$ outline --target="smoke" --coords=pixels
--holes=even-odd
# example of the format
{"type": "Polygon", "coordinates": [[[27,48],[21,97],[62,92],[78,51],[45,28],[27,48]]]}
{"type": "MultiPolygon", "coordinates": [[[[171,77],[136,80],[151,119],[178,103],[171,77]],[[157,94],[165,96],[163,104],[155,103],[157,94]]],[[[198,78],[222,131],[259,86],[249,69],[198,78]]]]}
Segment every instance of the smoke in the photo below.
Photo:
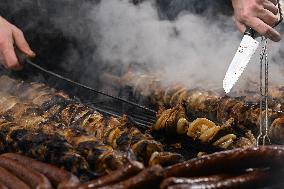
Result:
{"type": "MultiPolygon", "coordinates": [[[[201,8],[207,4],[197,0],[191,0],[195,3],[183,0],[176,0],[158,1],[162,3],[158,7],[154,1],[145,1],[136,6],[127,0],[106,0],[102,1],[96,0],[64,0],[60,1],[52,0],[48,1],[42,0],[12,0],[8,2],[0,2],[0,7],[12,7],[7,13],[11,19],[16,21],[16,25],[24,29],[28,40],[32,42],[31,46],[36,49],[42,49],[38,56],[46,67],[87,84],[95,86],[104,81],[98,81],[98,76],[111,68],[126,70],[134,65],[138,71],[157,74],[165,86],[175,83],[181,83],[189,88],[200,87],[210,90],[222,89],[222,81],[226,71],[239,45],[242,36],[235,28],[232,17],[221,14],[217,14],[211,10],[201,8]],[[193,14],[194,10],[204,11],[202,15],[193,14]],[[171,5],[167,8],[163,7],[167,4],[171,5]],[[187,7],[188,11],[181,7],[187,7]],[[172,20],[164,19],[168,17],[172,20]]],[[[283,44],[284,40],[279,43],[269,43],[271,83],[278,85],[283,83],[283,44]]],[[[235,90],[258,89],[253,84],[259,80],[259,51],[254,58],[237,84],[235,90]]],[[[213,1],[203,1],[209,3],[213,8],[213,1]]]]}
{"type": "MultiPolygon", "coordinates": [[[[190,88],[197,87],[202,87],[210,90],[222,88],[222,81],[228,67],[241,40],[241,36],[234,26],[232,18],[227,16],[216,16],[210,19],[206,16],[200,16],[186,12],[182,12],[174,21],[165,20],[161,20],[154,3],[148,1],[136,6],[130,3],[126,0],[104,0],[91,11],[90,18],[95,22],[93,30],[99,33],[99,38],[95,39],[98,47],[96,57],[99,57],[102,64],[127,68],[134,63],[146,69],[148,73],[157,73],[165,85],[175,82],[178,82],[190,88]]],[[[278,44],[271,44],[270,52],[273,56],[270,65],[271,72],[273,72],[273,82],[281,83],[283,76],[279,64],[280,63],[279,52],[282,43],[278,44]]],[[[248,81],[258,81],[259,67],[258,53],[253,60],[238,84],[239,90],[247,86],[248,81]]]]}

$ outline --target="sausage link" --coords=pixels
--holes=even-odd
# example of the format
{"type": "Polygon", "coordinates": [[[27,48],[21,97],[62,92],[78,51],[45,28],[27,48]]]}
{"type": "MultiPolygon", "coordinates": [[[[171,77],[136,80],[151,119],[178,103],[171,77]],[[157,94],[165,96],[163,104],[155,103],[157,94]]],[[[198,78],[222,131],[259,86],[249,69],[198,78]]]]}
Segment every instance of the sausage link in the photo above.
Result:
{"type": "Polygon", "coordinates": [[[256,147],[244,149],[239,149],[221,152],[216,153],[198,158],[185,162],[168,167],[165,171],[165,177],[176,177],[205,176],[214,174],[230,172],[239,170],[243,170],[249,168],[274,167],[280,168],[284,166],[283,162],[284,160],[284,146],[267,146],[263,147],[256,147]]]}
{"type": "Polygon", "coordinates": [[[20,178],[32,188],[41,189],[51,189],[52,187],[50,183],[47,178],[43,175],[39,173],[28,167],[24,166],[24,164],[22,164],[14,160],[4,157],[0,157],[0,166],[6,169],[12,173],[19,178],[20,178]]]}
{"type": "Polygon", "coordinates": [[[31,188],[27,185],[21,180],[5,169],[1,167],[0,168],[0,182],[4,184],[3,185],[7,186],[10,189],[29,189],[31,188]]]}
{"type": "Polygon", "coordinates": [[[16,161],[22,164],[27,165],[34,170],[46,176],[56,188],[61,189],[65,188],[69,188],[77,186],[79,183],[79,179],[75,176],[69,172],[49,164],[43,163],[28,157],[18,154],[11,153],[7,153],[0,156],[3,157],[11,159],[16,161]]]}
{"type": "Polygon", "coordinates": [[[174,185],[191,184],[201,183],[206,182],[214,182],[223,180],[227,178],[232,177],[232,175],[225,174],[221,174],[219,175],[215,175],[206,177],[202,177],[186,178],[182,178],[172,177],[164,179],[160,186],[160,189],[166,189],[171,186],[174,185]]]}
{"type": "Polygon", "coordinates": [[[168,187],[168,189],[179,189],[183,188],[192,189],[240,189],[238,188],[247,189],[254,188],[265,187],[272,184],[277,184],[281,183],[283,179],[279,179],[280,174],[273,171],[267,170],[256,170],[244,174],[239,176],[229,178],[219,181],[214,181],[194,183],[182,184],[168,187]]]}
{"type": "Polygon", "coordinates": [[[157,188],[159,184],[163,177],[163,168],[159,165],[155,165],[155,166],[148,168],[142,171],[138,174],[126,180],[115,184],[97,188],[98,189],[140,189],[153,188],[157,188]]]}
{"type": "Polygon", "coordinates": [[[129,163],[120,169],[113,172],[108,175],[104,176],[100,178],[86,183],[80,186],[79,189],[95,188],[104,186],[122,181],[129,178],[130,177],[137,174],[138,173],[143,170],[144,167],[142,163],[134,161],[134,162],[129,163]]]}
{"type": "Polygon", "coordinates": [[[8,187],[4,185],[4,184],[0,182],[0,189],[8,189],[8,187]]]}

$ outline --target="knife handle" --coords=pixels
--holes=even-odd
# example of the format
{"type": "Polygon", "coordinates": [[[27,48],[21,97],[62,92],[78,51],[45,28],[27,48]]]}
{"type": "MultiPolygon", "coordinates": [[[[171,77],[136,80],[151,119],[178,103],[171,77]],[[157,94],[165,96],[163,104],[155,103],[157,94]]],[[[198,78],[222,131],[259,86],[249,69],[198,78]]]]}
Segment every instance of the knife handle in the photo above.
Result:
{"type": "Polygon", "coordinates": [[[245,30],[244,35],[247,35],[255,39],[256,38],[258,37],[258,34],[254,29],[250,28],[247,27],[246,32],[245,30]]]}

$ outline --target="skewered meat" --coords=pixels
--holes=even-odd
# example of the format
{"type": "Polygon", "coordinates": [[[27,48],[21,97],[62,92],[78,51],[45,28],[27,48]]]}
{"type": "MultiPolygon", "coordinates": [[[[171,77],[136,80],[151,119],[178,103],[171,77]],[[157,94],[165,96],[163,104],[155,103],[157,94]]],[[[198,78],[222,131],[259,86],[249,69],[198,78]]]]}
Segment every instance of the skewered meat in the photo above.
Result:
{"type": "Polygon", "coordinates": [[[53,135],[57,134],[61,136],[74,146],[77,152],[85,157],[89,163],[90,167],[98,173],[103,173],[106,171],[116,169],[124,164],[124,161],[128,161],[126,155],[120,152],[113,150],[113,148],[98,141],[96,138],[85,135],[81,132],[75,129],[64,128],[64,125],[55,122],[50,118],[45,118],[39,113],[41,113],[40,109],[35,106],[32,107],[28,104],[23,103],[19,101],[16,97],[6,96],[3,93],[1,96],[0,108],[4,104],[13,104],[13,106],[9,106],[9,109],[2,108],[0,111],[0,115],[6,116],[7,114],[13,122],[25,128],[32,130],[38,129],[40,132],[50,134],[48,135],[53,135]]]}
{"type": "Polygon", "coordinates": [[[283,117],[275,119],[271,126],[269,130],[269,135],[273,141],[274,142],[278,144],[284,144],[284,115],[283,117]]]}
{"type": "MultiPolygon", "coordinates": [[[[157,106],[164,106],[168,108],[171,108],[180,103],[185,103],[186,107],[185,108],[189,118],[193,120],[199,117],[203,117],[213,121],[218,124],[222,124],[233,117],[234,120],[234,124],[244,133],[250,132],[247,130],[252,130],[255,136],[258,134],[259,119],[260,111],[260,105],[256,103],[250,103],[243,98],[223,97],[213,92],[210,92],[198,89],[189,90],[178,85],[167,88],[163,87],[160,81],[155,78],[154,76],[130,72],[121,77],[121,85],[123,86],[132,88],[135,94],[142,96],[149,96],[151,102],[157,106]]],[[[284,114],[280,111],[278,103],[272,103],[269,110],[269,117],[272,124],[274,120],[278,123],[280,122],[275,119],[284,117],[284,114]]],[[[284,126],[280,126],[279,125],[278,130],[284,126]]]]}
{"type": "Polygon", "coordinates": [[[34,170],[44,175],[49,179],[53,186],[55,186],[59,189],[67,188],[71,188],[76,186],[79,184],[79,180],[77,177],[63,169],[60,169],[52,165],[46,164],[27,157],[22,155],[10,153],[8,153],[0,156],[14,160],[22,164],[27,165],[34,170]]]}
{"type": "MultiPolygon", "coordinates": [[[[29,101],[32,101],[32,104],[39,106],[39,108],[43,113],[39,119],[45,119],[49,120],[52,119],[58,123],[62,123],[65,127],[82,131],[94,136],[98,140],[102,141],[112,146],[113,148],[125,151],[132,149],[138,160],[147,164],[150,158],[154,152],[163,152],[163,145],[153,139],[150,135],[141,133],[141,132],[128,122],[126,118],[121,118],[121,119],[110,117],[112,118],[107,119],[97,112],[88,107],[73,101],[69,97],[63,93],[50,88],[45,85],[36,83],[29,84],[14,80],[4,76],[0,77],[0,86],[5,87],[5,92],[16,96],[21,101],[26,101],[32,106],[29,101]],[[7,86],[7,83],[15,85],[13,87],[7,86]]],[[[3,105],[2,109],[7,111],[18,103],[14,102],[10,102],[9,105],[3,105]]],[[[176,154],[167,153],[170,156],[176,157],[176,154]]],[[[26,108],[22,108],[22,112],[26,112],[26,108]]],[[[37,119],[32,119],[34,125],[37,119]]],[[[15,101],[15,97],[10,97],[9,102],[12,98],[15,101]]],[[[174,158],[164,157],[169,160],[174,158]]],[[[7,119],[10,116],[6,115],[7,119]]]]}
{"type": "Polygon", "coordinates": [[[195,176],[193,177],[220,173],[220,172],[224,173],[229,172],[233,170],[235,171],[242,170],[249,168],[258,168],[275,167],[280,170],[283,168],[284,150],[283,146],[266,146],[262,147],[257,147],[242,149],[238,149],[216,153],[199,158],[175,165],[170,167],[164,172],[167,177],[172,177],[195,176]]]}
{"type": "Polygon", "coordinates": [[[108,185],[116,183],[127,179],[132,176],[137,174],[137,173],[141,172],[144,167],[141,163],[137,162],[132,162],[128,164],[127,164],[122,168],[111,173],[110,174],[83,184],[79,187],[79,189],[94,188],[102,187],[108,185]]]}
{"type": "Polygon", "coordinates": [[[187,119],[184,106],[183,104],[180,104],[171,109],[165,110],[158,115],[158,120],[154,126],[153,125],[153,130],[162,131],[166,132],[170,134],[176,133],[179,134],[183,134],[187,133],[188,136],[194,140],[199,140],[203,143],[209,143],[215,146],[225,149],[239,147],[246,147],[253,146],[256,141],[252,134],[252,137],[241,136],[237,136],[239,135],[232,127],[233,122],[234,124],[234,119],[230,119],[221,126],[218,126],[213,122],[205,118],[199,118],[190,123],[187,119]]]}
{"type": "Polygon", "coordinates": [[[160,113],[157,114],[158,119],[156,123],[154,125],[152,129],[154,130],[161,131],[165,130],[167,132],[172,132],[180,134],[184,134],[187,132],[189,125],[189,123],[187,119],[185,109],[183,105],[178,105],[174,107],[175,108],[164,110],[160,110],[160,113]]]}
{"type": "Polygon", "coordinates": [[[39,160],[48,162],[59,166],[71,171],[77,175],[81,176],[82,180],[93,178],[95,175],[89,171],[89,166],[85,159],[77,153],[74,149],[65,139],[60,136],[56,134],[49,135],[38,131],[22,127],[10,122],[5,121],[0,119],[0,132],[2,136],[0,140],[3,141],[5,151],[22,153],[28,155],[28,156],[37,158],[39,160]]]}

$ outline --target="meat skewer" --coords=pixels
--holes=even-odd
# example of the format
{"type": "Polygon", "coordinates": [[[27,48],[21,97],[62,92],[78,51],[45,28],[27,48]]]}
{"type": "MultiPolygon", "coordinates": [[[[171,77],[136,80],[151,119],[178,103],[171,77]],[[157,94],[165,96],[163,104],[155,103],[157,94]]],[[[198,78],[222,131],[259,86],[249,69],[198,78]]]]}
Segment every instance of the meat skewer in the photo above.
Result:
{"type": "MultiPolygon", "coordinates": [[[[185,108],[189,118],[194,119],[201,117],[209,119],[218,124],[222,125],[228,120],[232,118],[234,119],[234,125],[245,133],[251,130],[255,136],[258,134],[260,107],[258,103],[251,103],[243,98],[223,97],[216,93],[206,91],[199,89],[193,89],[189,90],[181,86],[176,85],[173,87],[166,88],[161,85],[161,82],[151,75],[139,74],[130,72],[121,77],[121,86],[133,88],[135,94],[142,96],[149,96],[151,103],[157,107],[164,106],[167,108],[172,108],[181,103],[181,102],[185,103],[185,108]]],[[[284,130],[284,126],[281,121],[276,120],[279,119],[283,119],[284,115],[279,108],[279,103],[271,103],[268,115],[271,122],[278,130],[284,130]]],[[[278,138],[273,140],[277,141],[278,138]]]]}
{"type": "Polygon", "coordinates": [[[42,112],[36,107],[21,102],[14,97],[10,96],[5,96],[3,93],[1,96],[2,100],[0,103],[0,107],[5,106],[2,104],[13,104],[13,106],[9,106],[8,110],[2,108],[0,112],[3,116],[8,115],[16,124],[21,125],[25,128],[32,130],[36,129],[43,133],[46,133],[50,135],[59,135],[63,137],[66,141],[74,146],[77,152],[85,157],[88,161],[92,169],[99,173],[103,173],[108,170],[116,169],[124,164],[123,161],[128,161],[126,155],[118,151],[113,150],[113,148],[100,142],[94,137],[90,137],[83,133],[83,134],[78,135],[79,131],[75,129],[64,128],[62,124],[53,121],[52,118],[45,118],[38,113],[42,112]]]}
{"type": "Polygon", "coordinates": [[[0,131],[1,135],[0,139],[4,145],[5,151],[15,152],[24,154],[31,157],[35,157],[36,159],[54,164],[69,170],[77,175],[81,177],[82,180],[93,178],[95,175],[88,170],[90,170],[89,165],[83,157],[77,153],[75,149],[63,138],[55,134],[47,134],[28,128],[24,128],[13,123],[5,120],[0,119],[0,131]]]}
{"type": "MultiPolygon", "coordinates": [[[[59,123],[63,123],[66,127],[73,128],[77,130],[80,130],[96,137],[96,139],[102,141],[116,149],[124,151],[128,151],[128,149],[132,149],[138,160],[142,161],[146,164],[150,164],[149,160],[154,152],[163,152],[163,145],[153,139],[150,135],[142,133],[132,125],[124,118],[119,119],[115,118],[106,119],[99,113],[83,105],[73,101],[65,94],[50,88],[43,84],[33,83],[29,84],[14,80],[7,77],[0,77],[0,86],[6,87],[4,92],[17,96],[18,101],[25,101],[33,104],[39,107],[43,113],[42,118],[48,119],[52,118],[59,123]],[[11,88],[7,83],[12,84],[17,87],[11,88]],[[22,91],[20,95],[18,91],[22,91]]],[[[16,104],[10,103],[10,106],[3,105],[3,109],[8,110],[16,104]]],[[[170,154],[169,152],[168,156],[177,157],[177,154],[170,154]]],[[[178,159],[183,159],[180,155],[178,159]]],[[[168,159],[175,159],[173,158],[165,157],[168,159]]],[[[175,160],[174,163],[178,161],[179,160],[175,160]]]]}
{"type": "Polygon", "coordinates": [[[210,144],[216,147],[223,148],[223,149],[234,148],[243,147],[241,148],[252,146],[256,144],[256,140],[254,136],[248,131],[245,136],[241,136],[234,130],[232,126],[234,122],[233,118],[230,119],[221,126],[216,125],[215,123],[205,118],[199,118],[191,122],[188,121],[186,116],[185,109],[183,104],[179,104],[173,108],[163,111],[159,116],[158,120],[155,125],[154,124],[152,130],[162,131],[171,134],[175,133],[179,134],[183,134],[187,133],[188,136],[194,140],[198,140],[204,143],[210,144]]]}

